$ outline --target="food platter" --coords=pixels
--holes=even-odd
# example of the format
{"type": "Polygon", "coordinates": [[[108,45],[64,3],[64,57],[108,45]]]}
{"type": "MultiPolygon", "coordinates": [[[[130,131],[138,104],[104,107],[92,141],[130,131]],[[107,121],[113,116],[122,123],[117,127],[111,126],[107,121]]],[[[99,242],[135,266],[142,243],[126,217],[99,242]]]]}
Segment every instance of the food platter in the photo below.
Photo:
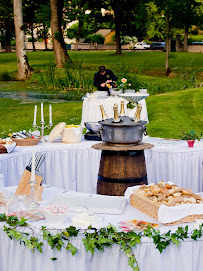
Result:
{"type": "Polygon", "coordinates": [[[148,222],[140,220],[128,220],[126,221],[121,221],[119,227],[121,229],[124,231],[142,231],[148,228],[149,227],[156,228],[156,229],[160,227],[160,225],[155,223],[148,222]]]}

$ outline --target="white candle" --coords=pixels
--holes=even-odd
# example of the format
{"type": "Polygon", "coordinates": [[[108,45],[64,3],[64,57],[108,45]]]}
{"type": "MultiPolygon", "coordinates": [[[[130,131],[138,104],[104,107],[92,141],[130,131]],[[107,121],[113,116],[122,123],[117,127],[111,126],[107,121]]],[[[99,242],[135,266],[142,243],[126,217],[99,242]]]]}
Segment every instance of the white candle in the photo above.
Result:
{"type": "Polygon", "coordinates": [[[36,122],[37,110],[37,105],[35,105],[34,112],[34,117],[33,126],[36,126],[36,122]]]}
{"type": "Polygon", "coordinates": [[[32,160],[31,175],[31,182],[35,182],[35,149],[33,149],[32,154],[32,160]]]}
{"type": "Polygon", "coordinates": [[[44,118],[43,109],[43,103],[41,103],[41,122],[44,122],[44,118]]]}
{"type": "Polygon", "coordinates": [[[52,125],[52,107],[53,106],[49,105],[49,125],[52,125]]]}

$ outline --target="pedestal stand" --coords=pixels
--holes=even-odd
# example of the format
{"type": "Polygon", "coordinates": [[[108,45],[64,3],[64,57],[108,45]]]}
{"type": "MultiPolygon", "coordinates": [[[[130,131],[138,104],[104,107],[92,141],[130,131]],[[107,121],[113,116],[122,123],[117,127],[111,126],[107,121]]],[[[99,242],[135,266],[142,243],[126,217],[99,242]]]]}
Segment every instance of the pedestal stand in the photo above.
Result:
{"type": "Polygon", "coordinates": [[[138,185],[147,184],[147,176],[144,152],[145,149],[149,149],[154,147],[154,145],[142,142],[137,145],[128,145],[114,144],[110,145],[103,142],[94,145],[91,147],[98,150],[102,150],[99,172],[98,174],[97,191],[98,194],[106,195],[123,196],[125,191],[129,186],[133,186],[138,185]]]}

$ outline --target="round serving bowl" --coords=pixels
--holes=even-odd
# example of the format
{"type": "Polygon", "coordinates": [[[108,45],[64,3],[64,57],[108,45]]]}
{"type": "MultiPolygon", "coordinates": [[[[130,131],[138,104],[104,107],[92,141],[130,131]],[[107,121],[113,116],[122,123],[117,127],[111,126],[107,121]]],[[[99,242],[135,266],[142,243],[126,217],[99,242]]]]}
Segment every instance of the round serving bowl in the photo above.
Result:
{"type": "Polygon", "coordinates": [[[56,225],[63,224],[67,217],[68,209],[68,207],[67,206],[55,205],[47,205],[49,206],[44,206],[42,209],[44,215],[46,219],[48,224],[53,224],[51,225],[58,224],[56,225]]]}
{"type": "Polygon", "coordinates": [[[97,122],[86,122],[84,123],[86,128],[92,133],[98,133],[99,131],[99,129],[101,125],[97,122]]]}

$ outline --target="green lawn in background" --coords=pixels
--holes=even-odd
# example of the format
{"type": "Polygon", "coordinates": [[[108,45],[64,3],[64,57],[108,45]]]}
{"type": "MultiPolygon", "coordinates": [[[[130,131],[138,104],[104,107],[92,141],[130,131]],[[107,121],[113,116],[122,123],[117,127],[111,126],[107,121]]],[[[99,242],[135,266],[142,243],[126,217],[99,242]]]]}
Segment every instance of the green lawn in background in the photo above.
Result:
{"type": "MultiPolygon", "coordinates": [[[[138,71],[138,70],[145,71],[161,71],[164,75],[165,59],[165,52],[125,52],[120,56],[115,55],[115,52],[110,51],[106,52],[101,52],[67,51],[73,61],[77,61],[82,62],[84,67],[97,71],[99,65],[104,65],[108,68],[120,69],[123,64],[133,70],[138,71]]],[[[170,60],[170,64],[171,68],[191,68],[195,70],[202,69],[203,57],[203,53],[188,53],[179,52],[175,53],[171,53],[172,58],[170,60]]],[[[43,66],[49,64],[54,58],[53,51],[37,51],[35,52],[27,52],[28,59],[29,63],[34,69],[39,68],[43,68],[43,66]]],[[[17,71],[16,53],[0,53],[0,73],[5,71],[12,72],[17,71]]]]}
{"type": "MultiPolygon", "coordinates": [[[[199,88],[164,94],[149,96],[146,100],[149,119],[149,124],[147,125],[148,133],[151,136],[170,138],[179,138],[183,130],[186,131],[194,130],[200,134],[203,130],[203,88],[199,88]]],[[[0,131],[12,129],[14,131],[22,130],[24,129],[29,130],[32,126],[34,110],[34,105],[37,104],[38,108],[37,123],[40,124],[40,102],[26,103],[10,99],[0,99],[0,110],[1,114],[0,123],[0,131]]],[[[62,103],[51,103],[53,108],[53,121],[54,125],[62,121],[66,122],[68,124],[79,124],[81,120],[82,108],[82,102],[66,102],[62,103]]],[[[45,122],[48,123],[48,106],[49,102],[44,102],[44,108],[45,122]]],[[[45,132],[50,133],[47,129],[45,132]]]]}
{"type": "MultiPolygon", "coordinates": [[[[33,119],[34,115],[34,107],[35,103],[38,107],[37,120],[37,125],[40,125],[40,102],[38,101],[30,103],[20,102],[19,100],[7,99],[2,98],[0,101],[0,133],[4,131],[8,131],[11,127],[12,131],[27,130],[27,131],[32,128],[33,119]]],[[[55,126],[57,123],[62,122],[70,123],[79,124],[81,120],[82,108],[82,102],[67,102],[63,103],[52,103],[53,117],[53,125],[55,126]]],[[[45,125],[48,125],[49,119],[49,106],[50,102],[44,102],[44,113],[45,125]]],[[[46,128],[45,133],[50,133],[46,128]]]]}
{"type": "MultiPolygon", "coordinates": [[[[203,130],[203,88],[196,88],[150,96],[146,100],[149,118],[148,133],[151,136],[178,138],[182,131],[186,131],[194,130],[200,134],[203,130]]],[[[105,65],[106,67],[119,70],[123,65],[129,68],[132,72],[136,70],[141,71],[140,79],[144,82],[163,84],[175,82],[178,83],[179,78],[171,79],[164,77],[164,66],[165,52],[124,52],[122,56],[117,56],[112,52],[81,52],[69,51],[70,57],[75,61],[82,61],[84,67],[92,71],[92,75],[97,70],[99,65],[105,65]]],[[[10,127],[14,131],[32,128],[34,105],[38,103],[38,115],[37,122],[40,123],[40,100],[17,100],[4,98],[0,98],[0,133],[4,130],[8,131],[10,127]]],[[[82,106],[82,102],[66,102],[46,101],[44,104],[45,122],[48,123],[48,104],[51,103],[53,107],[53,122],[55,126],[59,122],[64,121],[68,124],[79,124],[81,120],[82,106]]],[[[176,57],[170,59],[170,67],[184,70],[182,75],[186,74],[185,69],[191,69],[196,72],[202,68],[203,58],[203,54],[199,53],[171,53],[176,57]]],[[[0,81],[0,91],[30,92],[41,93],[43,88],[34,82],[18,82],[16,81],[10,82],[0,81]]],[[[36,70],[43,70],[48,63],[53,60],[53,51],[45,52],[27,52],[30,65],[36,70]]],[[[13,73],[17,71],[16,57],[15,53],[0,53],[0,73],[7,71],[13,73]]],[[[47,129],[45,132],[50,133],[47,129]]]]}

